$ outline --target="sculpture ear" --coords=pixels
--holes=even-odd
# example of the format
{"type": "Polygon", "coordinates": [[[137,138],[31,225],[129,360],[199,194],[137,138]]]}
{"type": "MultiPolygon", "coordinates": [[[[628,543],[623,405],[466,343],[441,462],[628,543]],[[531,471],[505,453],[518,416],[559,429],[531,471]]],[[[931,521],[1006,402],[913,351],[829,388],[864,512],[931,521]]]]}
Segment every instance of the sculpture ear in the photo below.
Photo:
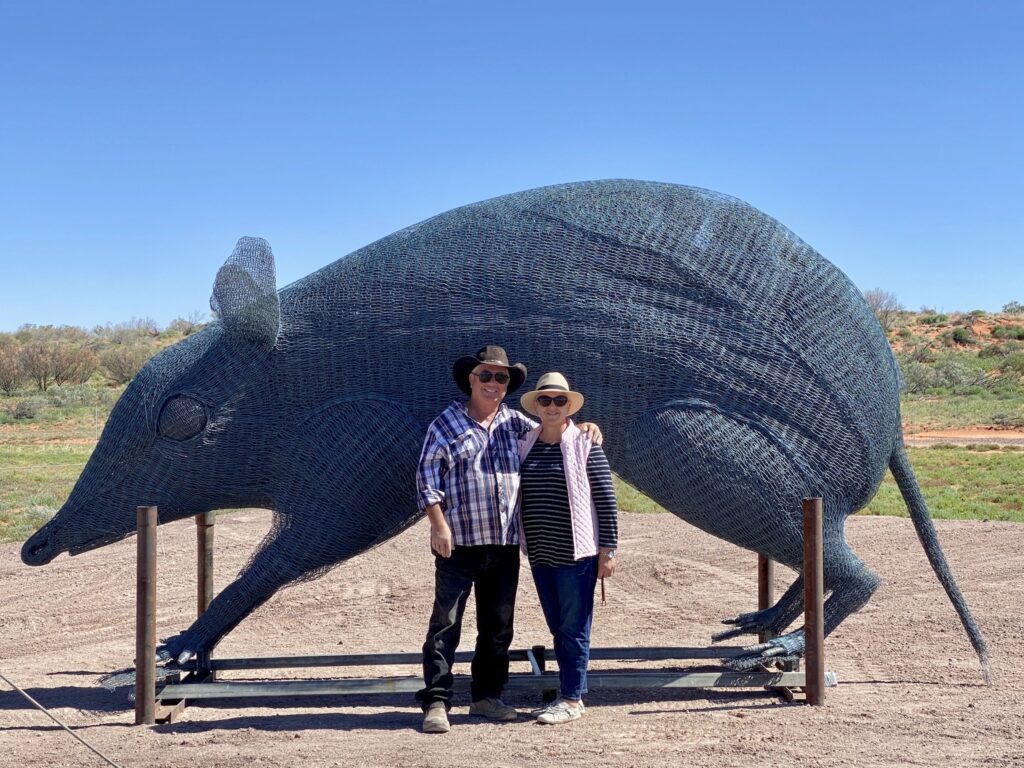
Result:
{"type": "Polygon", "coordinates": [[[273,255],[269,243],[262,238],[243,237],[238,240],[234,250],[217,273],[210,303],[211,308],[230,334],[250,342],[269,348],[275,345],[280,324],[280,307],[276,287],[276,273],[273,255]]]}

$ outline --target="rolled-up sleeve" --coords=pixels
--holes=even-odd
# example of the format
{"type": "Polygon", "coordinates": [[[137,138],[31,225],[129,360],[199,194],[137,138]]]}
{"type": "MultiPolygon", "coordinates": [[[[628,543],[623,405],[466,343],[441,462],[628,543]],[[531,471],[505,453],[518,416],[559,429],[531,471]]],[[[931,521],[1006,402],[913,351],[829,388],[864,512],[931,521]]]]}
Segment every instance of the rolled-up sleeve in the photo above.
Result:
{"type": "Polygon", "coordinates": [[[416,480],[418,503],[421,511],[434,504],[440,504],[444,506],[445,497],[444,486],[445,477],[448,471],[445,448],[436,429],[432,425],[428,430],[419,461],[416,480]]]}

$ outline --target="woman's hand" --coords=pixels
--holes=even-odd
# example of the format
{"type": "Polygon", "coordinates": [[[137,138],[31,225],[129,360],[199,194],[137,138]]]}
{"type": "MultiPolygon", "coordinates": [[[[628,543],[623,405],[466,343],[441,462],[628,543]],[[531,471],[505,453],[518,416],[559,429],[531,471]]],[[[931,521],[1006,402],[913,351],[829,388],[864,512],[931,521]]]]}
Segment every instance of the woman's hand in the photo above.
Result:
{"type": "Polygon", "coordinates": [[[598,578],[604,578],[613,576],[616,566],[615,550],[607,548],[601,548],[598,557],[598,578]]]}

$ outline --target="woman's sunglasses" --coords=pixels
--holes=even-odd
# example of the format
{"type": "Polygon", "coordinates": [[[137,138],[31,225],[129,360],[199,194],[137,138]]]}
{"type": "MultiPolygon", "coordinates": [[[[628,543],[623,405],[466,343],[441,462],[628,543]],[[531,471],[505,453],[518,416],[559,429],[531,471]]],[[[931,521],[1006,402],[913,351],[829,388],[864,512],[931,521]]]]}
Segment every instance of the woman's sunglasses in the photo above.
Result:
{"type": "Polygon", "coordinates": [[[542,407],[547,407],[553,404],[559,407],[565,406],[569,401],[568,397],[563,395],[552,397],[544,395],[538,395],[535,401],[542,407]]]}
{"type": "Polygon", "coordinates": [[[475,377],[476,375],[481,383],[487,383],[493,379],[500,384],[505,384],[509,382],[510,378],[508,374],[502,372],[494,373],[485,370],[479,373],[471,372],[475,377]]]}

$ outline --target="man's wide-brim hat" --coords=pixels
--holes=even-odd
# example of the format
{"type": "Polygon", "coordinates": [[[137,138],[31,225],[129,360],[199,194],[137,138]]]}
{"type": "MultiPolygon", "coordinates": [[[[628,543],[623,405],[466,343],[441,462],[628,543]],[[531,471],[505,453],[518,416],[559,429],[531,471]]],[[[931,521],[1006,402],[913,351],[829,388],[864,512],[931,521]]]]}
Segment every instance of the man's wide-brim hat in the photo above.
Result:
{"type": "Polygon", "coordinates": [[[569,401],[568,415],[572,415],[579,411],[584,403],[584,395],[577,391],[572,391],[566,378],[560,372],[551,372],[543,375],[539,380],[535,390],[526,393],[521,397],[520,402],[524,410],[533,415],[539,417],[541,409],[536,402],[539,396],[544,395],[555,397],[562,395],[566,396],[569,401]]]}
{"type": "Polygon", "coordinates": [[[459,388],[467,395],[471,394],[469,376],[473,369],[482,364],[504,367],[508,370],[510,379],[506,393],[511,394],[523,384],[527,375],[527,367],[521,363],[510,364],[505,350],[501,346],[489,345],[480,349],[475,355],[463,356],[456,360],[453,366],[453,373],[454,379],[459,388]]]}

